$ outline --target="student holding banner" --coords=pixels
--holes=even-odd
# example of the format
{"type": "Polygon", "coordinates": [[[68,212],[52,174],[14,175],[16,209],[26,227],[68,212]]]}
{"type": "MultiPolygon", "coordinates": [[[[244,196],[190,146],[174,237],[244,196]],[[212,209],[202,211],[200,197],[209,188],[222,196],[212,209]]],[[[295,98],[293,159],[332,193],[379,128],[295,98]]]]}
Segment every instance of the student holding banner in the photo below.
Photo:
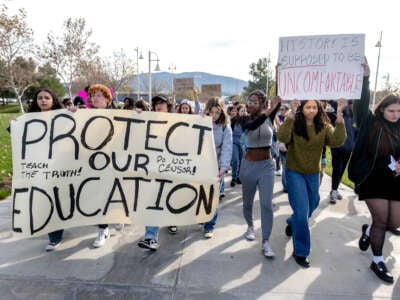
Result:
{"type": "Polygon", "coordinates": [[[267,106],[265,94],[261,91],[257,90],[249,94],[247,103],[250,116],[247,117],[243,127],[246,133],[247,149],[246,153],[242,162],[239,177],[242,183],[243,203],[243,214],[248,227],[244,237],[248,240],[255,240],[253,216],[253,206],[255,194],[258,188],[259,192],[261,213],[262,249],[264,256],[272,259],[275,255],[270,246],[269,239],[272,231],[273,221],[272,199],[273,195],[275,163],[271,154],[271,150],[273,131],[273,122],[280,105],[281,99],[275,96],[271,101],[269,109],[267,106]]]}
{"type": "MultiPolygon", "coordinates": [[[[145,226],[145,234],[144,239],[138,242],[138,246],[141,248],[147,249],[155,251],[159,248],[158,237],[160,227],[156,226],[145,226]]],[[[160,94],[153,97],[151,101],[152,103],[152,111],[168,113],[172,112],[173,107],[173,103],[165,94],[160,94]]],[[[176,234],[178,229],[177,226],[169,226],[168,229],[169,233],[176,234]]]]}
{"type": "Polygon", "coordinates": [[[392,275],[386,267],[382,253],[386,231],[395,231],[400,225],[400,123],[400,96],[390,94],[380,101],[373,112],[369,109],[369,68],[365,59],[364,70],[364,79],[361,100],[353,102],[353,110],[355,122],[359,129],[358,135],[348,168],[349,178],[356,184],[359,195],[359,200],[365,201],[372,216],[372,225],[363,224],[359,245],[360,250],[366,251],[371,244],[373,256],[370,268],[379,278],[388,283],[392,284],[394,280],[392,275]]]}
{"type": "Polygon", "coordinates": [[[323,109],[320,102],[316,100],[307,100],[303,101],[293,100],[291,103],[291,110],[288,114],[284,122],[280,127],[277,133],[278,140],[288,145],[288,149],[286,157],[286,174],[289,202],[294,213],[287,220],[286,235],[292,236],[294,249],[293,256],[296,262],[303,267],[308,268],[310,263],[308,257],[310,253],[311,241],[308,220],[311,216],[314,210],[318,207],[320,198],[319,193],[320,172],[322,151],[324,146],[338,147],[344,143],[346,136],[345,127],[342,112],[346,105],[346,101],[342,99],[338,101],[336,128],[329,124],[326,114],[323,109]]]}
{"type": "MultiPolygon", "coordinates": [[[[29,106],[28,112],[45,112],[62,108],[62,106],[54,92],[46,88],[42,88],[37,91],[34,96],[32,101],[29,106]]],[[[48,234],[49,239],[49,243],[46,245],[45,250],[49,252],[49,251],[53,251],[61,244],[63,235],[63,230],[57,230],[48,234]]]]}
{"type": "MultiPolygon", "coordinates": [[[[222,101],[219,97],[215,97],[208,100],[206,104],[205,110],[205,114],[212,117],[214,142],[216,149],[217,158],[218,162],[218,176],[220,179],[220,191],[222,187],[223,177],[225,173],[229,168],[232,155],[232,132],[231,128],[228,123],[228,116],[224,108],[224,105],[222,101]]],[[[214,216],[210,221],[205,223],[203,227],[204,231],[204,238],[212,238],[218,215],[218,208],[214,216]]]]}
{"type": "MultiPolygon", "coordinates": [[[[89,87],[88,92],[88,99],[90,99],[91,106],[89,107],[92,109],[111,109],[113,105],[111,92],[109,88],[101,84],[94,84],[89,87]]],[[[97,226],[100,229],[97,237],[93,243],[93,247],[97,248],[102,247],[110,236],[109,228],[108,224],[101,224],[97,226]]]]}

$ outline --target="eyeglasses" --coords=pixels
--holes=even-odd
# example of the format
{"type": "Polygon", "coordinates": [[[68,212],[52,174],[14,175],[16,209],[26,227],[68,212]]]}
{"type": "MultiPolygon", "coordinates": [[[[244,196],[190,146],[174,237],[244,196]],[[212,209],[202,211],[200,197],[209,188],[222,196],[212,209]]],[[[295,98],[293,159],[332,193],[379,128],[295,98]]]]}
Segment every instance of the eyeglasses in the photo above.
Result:
{"type": "Polygon", "coordinates": [[[261,103],[258,101],[247,101],[247,104],[250,105],[258,105],[261,103]]]}

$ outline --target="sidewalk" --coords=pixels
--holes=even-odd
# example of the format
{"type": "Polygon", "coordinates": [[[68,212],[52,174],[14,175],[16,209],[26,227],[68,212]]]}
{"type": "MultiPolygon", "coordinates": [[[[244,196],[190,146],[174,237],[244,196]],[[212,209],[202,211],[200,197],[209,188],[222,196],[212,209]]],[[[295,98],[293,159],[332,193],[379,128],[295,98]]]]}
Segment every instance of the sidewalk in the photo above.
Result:
{"type": "Polygon", "coordinates": [[[160,232],[160,249],[154,253],[136,247],[137,242],[144,235],[144,227],[126,226],[122,233],[112,229],[112,236],[103,248],[95,249],[90,246],[97,235],[97,226],[89,226],[65,230],[63,243],[55,252],[47,253],[43,250],[47,242],[47,235],[25,240],[15,240],[11,234],[11,198],[0,202],[0,299],[198,299],[394,299],[400,299],[400,238],[388,233],[384,251],[387,265],[396,279],[394,285],[387,285],[376,277],[370,269],[371,251],[361,252],[358,248],[361,225],[369,222],[368,211],[364,203],[357,200],[352,190],[344,186],[339,187],[344,199],[333,205],[329,205],[330,178],[325,176],[320,190],[321,204],[310,221],[312,239],[311,268],[302,270],[292,259],[292,242],[284,233],[286,219],[291,213],[286,194],[281,192],[280,177],[276,177],[274,196],[274,223],[271,244],[277,256],[272,260],[266,259],[261,251],[258,195],[256,195],[255,210],[256,241],[248,242],[243,237],[246,227],[242,214],[241,185],[230,188],[230,176],[226,176],[226,195],[220,206],[220,212],[214,236],[211,240],[205,240],[198,225],[180,227],[177,235],[170,235],[164,227],[160,232]]]}

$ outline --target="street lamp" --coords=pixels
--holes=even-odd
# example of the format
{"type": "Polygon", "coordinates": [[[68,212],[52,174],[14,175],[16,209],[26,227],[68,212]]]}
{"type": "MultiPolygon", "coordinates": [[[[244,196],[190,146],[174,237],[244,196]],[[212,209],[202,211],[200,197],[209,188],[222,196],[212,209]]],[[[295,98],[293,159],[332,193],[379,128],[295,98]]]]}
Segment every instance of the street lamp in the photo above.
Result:
{"type": "Polygon", "coordinates": [[[137,65],[136,63],[137,69],[137,78],[136,76],[137,82],[137,100],[139,100],[140,96],[140,88],[139,73],[140,75],[139,68],[139,59],[144,59],[141,52],[139,53],[139,47],[137,47],[134,49],[136,53],[136,59],[137,65]]]}
{"type": "Polygon", "coordinates": [[[173,94],[174,90],[174,81],[173,83],[174,77],[174,71],[176,71],[176,65],[173,63],[171,63],[168,68],[168,69],[171,73],[171,95],[173,94]]]}
{"type": "Polygon", "coordinates": [[[151,103],[152,93],[151,76],[151,63],[152,61],[156,61],[157,63],[154,71],[160,71],[159,63],[159,59],[157,53],[153,52],[149,50],[148,56],[149,74],[149,103],[151,103]],[[156,57],[156,59],[152,59],[151,56],[153,53],[156,57]]]}
{"type": "Polygon", "coordinates": [[[268,84],[269,86],[268,70],[269,65],[270,61],[270,53],[268,53],[268,57],[266,63],[266,95],[267,99],[269,96],[269,88],[268,84]]]}
{"type": "Polygon", "coordinates": [[[376,106],[375,105],[376,97],[376,93],[378,77],[379,64],[380,60],[380,55],[382,44],[381,45],[382,39],[382,30],[380,33],[380,37],[378,41],[375,46],[379,48],[378,52],[377,65],[376,72],[375,83],[373,99],[372,107],[376,106]]]}

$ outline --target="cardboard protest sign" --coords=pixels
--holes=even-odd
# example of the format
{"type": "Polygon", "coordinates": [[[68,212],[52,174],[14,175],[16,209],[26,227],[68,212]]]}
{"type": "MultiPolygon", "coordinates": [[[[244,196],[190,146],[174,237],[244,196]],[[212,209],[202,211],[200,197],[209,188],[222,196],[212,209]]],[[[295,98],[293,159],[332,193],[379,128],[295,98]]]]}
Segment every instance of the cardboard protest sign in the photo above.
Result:
{"type": "Polygon", "coordinates": [[[185,98],[191,98],[191,96],[193,93],[194,83],[194,79],[192,78],[174,78],[173,80],[174,82],[173,83],[174,89],[178,98],[182,97],[185,98]]]}
{"type": "Polygon", "coordinates": [[[210,98],[215,97],[221,97],[221,84],[205,84],[201,86],[201,100],[204,101],[208,101],[210,98]]]}
{"type": "Polygon", "coordinates": [[[192,90],[194,87],[194,79],[192,78],[174,78],[174,88],[176,92],[186,91],[187,90],[192,90]]]}
{"type": "Polygon", "coordinates": [[[11,130],[13,161],[13,173],[12,192],[13,202],[12,223],[14,234],[25,237],[38,235],[61,229],[85,225],[116,223],[134,223],[157,226],[194,224],[208,221],[213,217],[218,201],[218,192],[217,177],[218,167],[213,137],[211,118],[190,115],[148,112],[138,113],[126,110],[78,110],[75,114],[63,109],[44,113],[30,113],[22,116],[12,123],[11,130]]]}
{"type": "Polygon", "coordinates": [[[365,34],[343,34],[341,35],[301,36],[295,37],[281,37],[279,41],[278,76],[277,75],[278,90],[278,94],[282,99],[287,100],[297,99],[301,100],[314,99],[321,100],[338,99],[342,98],[347,99],[359,99],[361,95],[363,76],[363,69],[365,34]]]}

